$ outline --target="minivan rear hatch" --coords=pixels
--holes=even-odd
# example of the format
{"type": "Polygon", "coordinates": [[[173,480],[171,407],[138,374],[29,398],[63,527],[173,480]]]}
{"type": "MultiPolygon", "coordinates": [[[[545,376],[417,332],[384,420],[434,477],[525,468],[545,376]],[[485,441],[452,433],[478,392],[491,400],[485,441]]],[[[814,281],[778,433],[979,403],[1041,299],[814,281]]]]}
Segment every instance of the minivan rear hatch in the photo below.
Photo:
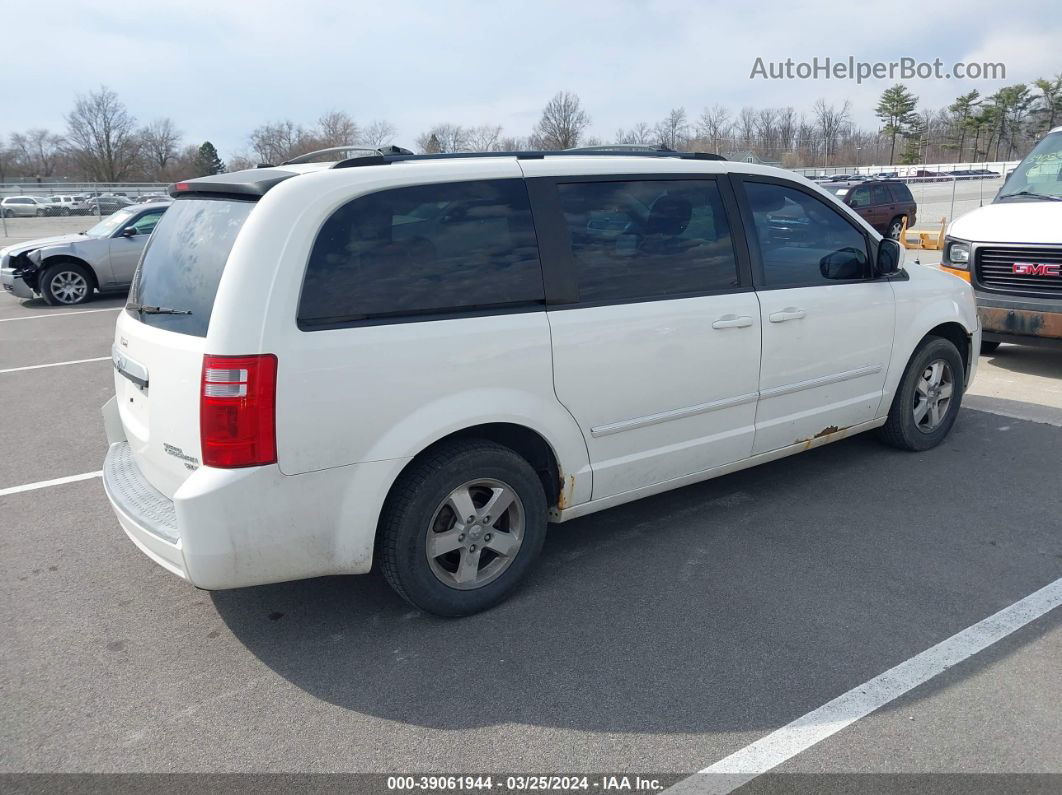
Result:
{"type": "Polygon", "coordinates": [[[203,362],[207,332],[217,290],[232,246],[255,204],[251,198],[192,195],[178,198],[159,221],[145,250],[130,291],[129,300],[118,321],[112,353],[115,365],[116,398],[123,427],[137,465],[150,484],[171,499],[178,488],[201,464],[199,411],[203,362]]]}

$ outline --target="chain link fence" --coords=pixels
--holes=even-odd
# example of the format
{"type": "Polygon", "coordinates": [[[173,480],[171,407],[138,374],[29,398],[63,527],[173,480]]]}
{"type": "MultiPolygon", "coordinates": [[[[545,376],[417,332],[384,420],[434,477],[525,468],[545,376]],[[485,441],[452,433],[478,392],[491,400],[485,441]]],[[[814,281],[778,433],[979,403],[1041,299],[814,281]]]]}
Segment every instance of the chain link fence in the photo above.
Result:
{"type": "MultiPolygon", "coordinates": [[[[1020,160],[960,163],[846,167],[812,168],[794,169],[808,178],[822,177],[862,179],[886,177],[904,182],[911,191],[917,204],[917,228],[929,231],[936,231],[959,216],[992,202],[1006,178],[1020,160]]],[[[823,182],[824,187],[829,187],[830,182],[823,182]]]]}
{"type": "MultiPolygon", "coordinates": [[[[0,244],[79,231],[93,225],[97,220],[129,204],[166,196],[167,183],[41,182],[17,179],[0,182],[0,244]]],[[[992,161],[994,162],[843,167],[793,169],[807,177],[835,177],[845,175],[858,179],[881,175],[905,181],[918,204],[918,228],[935,231],[958,216],[991,202],[1009,173],[1020,161],[992,161]]]]}
{"type": "Polygon", "coordinates": [[[86,229],[98,220],[126,206],[159,198],[167,198],[167,184],[130,182],[115,183],[62,181],[56,182],[10,179],[0,182],[0,244],[74,232],[86,229]]]}

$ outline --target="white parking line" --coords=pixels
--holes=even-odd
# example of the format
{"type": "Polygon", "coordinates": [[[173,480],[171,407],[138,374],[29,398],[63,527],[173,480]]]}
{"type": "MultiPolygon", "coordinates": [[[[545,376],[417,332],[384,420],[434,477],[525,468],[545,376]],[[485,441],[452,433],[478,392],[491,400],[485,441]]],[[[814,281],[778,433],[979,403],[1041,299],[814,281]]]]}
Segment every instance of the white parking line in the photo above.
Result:
{"type": "Polygon", "coordinates": [[[86,473],[11,487],[0,489],[0,497],[48,487],[97,478],[102,476],[102,471],[86,473]]]}
{"type": "Polygon", "coordinates": [[[112,311],[119,311],[125,307],[113,307],[109,308],[52,313],[8,318],[0,318],[0,322],[5,322],[34,319],[59,317],[92,313],[112,311]]]}
{"type": "Polygon", "coordinates": [[[36,365],[19,367],[0,370],[0,374],[24,371],[53,367],[103,361],[110,361],[112,357],[98,357],[94,358],[36,365]]]}
{"type": "Polygon", "coordinates": [[[954,635],[751,744],[677,783],[668,791],[676,793],[728,793],[827,738],[964,660],[976,654],[1062,604],[1062,577],[1030,595],[954,635]]]}

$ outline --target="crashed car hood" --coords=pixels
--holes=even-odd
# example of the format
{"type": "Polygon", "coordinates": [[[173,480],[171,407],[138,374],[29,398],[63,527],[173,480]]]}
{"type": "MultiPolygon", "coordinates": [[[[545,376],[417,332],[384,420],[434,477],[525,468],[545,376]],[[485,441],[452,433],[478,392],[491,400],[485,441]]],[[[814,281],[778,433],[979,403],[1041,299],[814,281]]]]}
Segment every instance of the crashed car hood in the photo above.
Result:
{"type": "Polygon", "coordinates": [[[53,245],[77,242],[83,241],[91,239],[84,235],[77,233],[69,234],[36,239],[19,243],[0,249],[0,254],[6,254],[13,257],[33,250],[53,245]]]}

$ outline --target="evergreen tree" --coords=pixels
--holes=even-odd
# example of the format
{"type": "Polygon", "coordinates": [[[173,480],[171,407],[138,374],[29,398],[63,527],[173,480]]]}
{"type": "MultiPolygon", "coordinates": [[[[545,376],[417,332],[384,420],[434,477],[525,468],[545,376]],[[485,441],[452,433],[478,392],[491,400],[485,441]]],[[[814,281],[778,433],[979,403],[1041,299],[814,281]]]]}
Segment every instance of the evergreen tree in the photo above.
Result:
{"type": "Polygon", "coordinates": [[[975,108],[979,105],[980,92],[975,89],[968,93],[960,96],[948,107],[949,111],[953,114],[958,133],[958,140],[955,146],[958,151],[956,162],[964,161],[964,150],[967,133],[975,126],[973,121],[975,108]]]}
{"type": "Polygon", "coordinates": [[[211,142],[206,141],[199,147],[195,163],[195,169],[198,176],[204,176],[222,173],[226,170],[224,162],[220,158],[216,149],[211,142]]]}
{"type": "Polygon", "coordinates": [[[890,166],[894,163],[895,157],[896,139],[898,135],[908,135],[910,127],[916,119],[914,112],[918,100],[903,84],[897,84],[883,92],[875,112],[884,124],[883,132],[890,137],[890,166]]]}

